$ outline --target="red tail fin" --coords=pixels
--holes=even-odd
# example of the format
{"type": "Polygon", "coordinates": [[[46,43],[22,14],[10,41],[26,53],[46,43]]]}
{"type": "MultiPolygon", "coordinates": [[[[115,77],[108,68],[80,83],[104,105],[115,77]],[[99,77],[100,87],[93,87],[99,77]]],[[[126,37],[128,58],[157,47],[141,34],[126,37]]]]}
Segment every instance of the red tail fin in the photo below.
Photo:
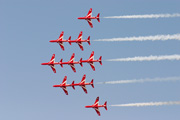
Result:
{"type": "Polygon", "coordinates": [[[92,78],[91,82],[90,82],[92,87],[94,88],[93,80],[92,78]]]}
{"type": "Polygon", "coordinates": [[[104,107],[107,111],[107,100],[104,104],[104,107]]]}
{"type": "Polygon", "coordinates": [[[82,61],[82,57],[79,61],[79,63],[81,66],[82,68],[83,66],[82,61]]]}
{"type": "Polygon", "coordinates": [[[102,57],[103,56],[100,56],[99,61],[99,62],[102,66],[102,59],[101,61],[102,57]]]}
{"type": "Polygon", "coordinates": [[[60,65],[63,69],[63,64],[61,64],[63,59],[61,59],[60,61],[60,65]]]}
{"type": "Polygon", "coordinates": [[[98,13],[97,17],[96,17],[98,22],[100,22],[99,15],[100,17],[100,13],[98,13]]]}
{"type": "Polygon", "coordinates": [[[71,84],[73,89],[75,90],[74,84],[73,86],[74,82],[73,80],[72,84],[71,84]]]}
{"type": "Polygon", "coordinates": [[[88,44],[91,45],[90,40],[90,35],[87,39],[88,44]]]}
{"type": "Polygon", "coordinates": [[[71,41],[70,43],[71,39],[71,35],[68,40],[68,41],[71,46],[71,41]]]}

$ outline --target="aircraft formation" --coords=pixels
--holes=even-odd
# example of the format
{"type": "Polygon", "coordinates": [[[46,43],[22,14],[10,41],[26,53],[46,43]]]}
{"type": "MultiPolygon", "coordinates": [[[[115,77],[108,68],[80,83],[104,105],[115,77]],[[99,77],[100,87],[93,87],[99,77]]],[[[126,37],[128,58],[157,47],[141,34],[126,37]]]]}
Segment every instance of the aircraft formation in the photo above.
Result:
{"type": "MultiPolygon", "coordinates": [[[[55,62],[55,54],[53,54],[49,62],[45,63],[41,63],[41,65],[46,65],[50,66],[54,73],[56,73],[55,65],[60,65],[63,69],[63,65],[70,65],[70,66],[74,72],[76,72],[75,65],[76,64],[80,64],[81,67],[83,67],[83,63],[87,63],[90,64],[91,67],[94,72],[95,70],[94,62],[99,62],[102,66],[102,56],[98,57],[100,58],[96,60],[94,58],[94,52],[93,50],[90,56],[87,60],[83,60],[81,57],[79,61],[75,61],[75,53],[73,53],[69,61],[65,62],[64,63],[62,58],[59,62],[55,62]]],[[[58,43],[63,51],[65,50],[64,45],[65,42],[67,42],[71,45],[73,43],[77,43],[82,51],[84,50],[82,43],[85,42],[87,42],[90,46],[90,36],[85,40],[82,39],[82,34],[83,34],[82,30],[79,34],[78,38],[74,40],[71,40],[71,35],[68,39],[68,40],[63,39],[64,33],[64,31],[62,31],[58,39],[54,40],[50,40],[49,42],[54,43],[58,43]]],[[[86,83],[86,74],[84,74],[82,78],[81,82],[77,83],[76,84],[74,80],[71,84],[67,84],[67,76],[65,76],[61,84],[55,85],[52,86],[54,87],[58,87],[62,88],[66,95],[68,95],[67,87],[72,87],[75,91],[75,86],[80,86],[86,94],[88,93],[86,87],[86,85],[91,85],[94,89],[94,85],[93,83],[94,79],[90,80],[92,81],[88,83],[86,83]]],[[[97,19],[98,22],[100,22],[99,15],[100,17],[100,12],[96,17],[92,17],[92,9],[91,7],[88,13],[85,17],[78,17],[79,20],[83,19],[87,21],[91,28],[93,28],[92,19],[97,19]]],[[[104,107],[107,111],[107,101],[103,104],[105,105],[99,105],[99,97],[97,97],[95,103],[92,105],[85,106],[85,108],[91,108],[95,109],[95,110],[100,117],[100,115],[99,107],[104,107]]]]}

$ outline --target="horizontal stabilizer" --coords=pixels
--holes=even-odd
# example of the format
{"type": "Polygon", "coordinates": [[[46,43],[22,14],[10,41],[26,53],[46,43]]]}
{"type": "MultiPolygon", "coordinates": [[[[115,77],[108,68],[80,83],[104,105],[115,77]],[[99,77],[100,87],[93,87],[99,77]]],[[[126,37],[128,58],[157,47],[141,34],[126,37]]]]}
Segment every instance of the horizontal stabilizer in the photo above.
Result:
{"type": "Polygon", "coordinates": [[[94,89],[93,79],[91,81],[91,85],[94,89]]]}
{"type": "Polygon", "coordinates": [[[102,66],[102,56],[100,56],[99,61],[99,62],[102,66]]]}
{"type": "Polygon", "coordinates": [[[100,17],[100,13],[98,13],[97,17],[96,17],[98,22],[100,22],[99,15],[100,17]]]}
{"type": "Polygon", "coordinates": [[[91,45],[90,40],[90,35],[87,39],[88,44],[91,45]]]}

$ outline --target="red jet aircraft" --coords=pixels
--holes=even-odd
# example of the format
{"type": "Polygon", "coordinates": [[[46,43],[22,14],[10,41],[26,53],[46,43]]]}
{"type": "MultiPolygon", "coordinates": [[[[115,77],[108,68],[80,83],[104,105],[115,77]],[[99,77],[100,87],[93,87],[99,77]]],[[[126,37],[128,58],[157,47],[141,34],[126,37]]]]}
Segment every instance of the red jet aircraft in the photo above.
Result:
{"type": "Polygon", "coordinates": [[[78,38],[75,40],[70,40],[68,41],[71,46],[71,43],[77,43],[82,51],[84,50],[83,47],[82,42],[87,42],[90,46],[90,36],[86,39],[88,40],[82,40],[82,36],[83,32],[81,31],[79,34],[78,38]]]}
{"type": "Polygon", "coordinates": [[[70,65],[73,71],[76,72],[76,70],[74,64],[80,64],[80,62],[74,61],[75,53],[73,53],[69,61],[67,62],[62,62],[63,59],[61,59],[59,63],[63,69],[63,65],[68,64],[66,65],[70,65]]]}
{"type": "Polygon", "coordinates": [[[93,27],[93,25],[91,19],[97,19],[98,22],[100,22],[99,15],[100,17],[100,13],[97,13],[99,14],[95,17],[92,17],[92,9],[91,7],[87,15],[88,16],[82,17],[78,17],[78,19],[82,19],[87,20],[87,21],[92,29],[93,27]]]}
{"type": "Polygon", "coordinates": [[[72,85],[70,84],[66,84],[67,76],[65,76],[63,82],[59,85],[53,85],[53,87],[59,87],[63,89],[66,95],[68,95],[68,92],[66,87],[68,87],[72,85]]]}
{"type": "Polygon", "coordinates": [[[100,117],[100,115],[99,107],[104,107],[107,111],[107,101],[103,104],[105,105],[99,105],[99,97],[97,97],[95,103],[92,105],[85,106],[85,108],[91,108],[95,109],[95,110],[100,117]]]}
{"type": "Polygon", "coordinates": [[[74,85],[75,86],[81,86],[85,93],[87,94],[87,92],[86,85],[90,85],[94,88],[93,82],[93,78],[92,81],[89,83],[85,83],[85,81],[86,75],[84,75],[81,82],[79,83],[74,83],[74,82],[73,80],[72,84],[66,84],[67,76],[65,76],[63,82],[59,85],[53,85],[53,87],[59,87],[63,89],[66,95],[68,95],[68,92],[66,87],[68,87],[72,86],[73,89],[75,89],[74,85]]]}
{"type": "Polygon", "coordinates": [[[60,63],[55,62],[55,54],[53,54],[51,60],[47,63],[41,63],[41,65],[49,65],[52,69],[55,74],[56,72],[55,65],[60,63]]]}
{"type": "Polygon", "coordinates": [[[63,42],[67,42],[70,41],[71,37],[70,36],[68,40],[63,40],[64,31],[62,31],[58,39],[56,40],[51,40],[48,42],[57,42],[60,46],[63,51],[64,51],[64,47],[63,42]]]}
{"type": "Polygon", "coordinates": [[[74,85],[75,86],[81,86],[85,93],[87,94],[87,92],[86,85],[90,85],[94,88],[93,82],[93,78],[90,83],[85,83],[86,77],[85,73],[80,83],[76,83],[75,85],[74,80],[71,85],[72,85],[73,89],[75,89],[74,85]]]}
{"type": "Polygon", "coordinates": [[[95,70],[94,62],[99,62],[102,66],[102,59],[101,61],[102,57],[101,55],[100,58],[98,60],[94,60],[94,52],[93,50],[89,58],[90,59],[84,60],[82,60],[82,57],[79,62],[81,66],[83,66],[82,63],[84,62],[89,63],[91,67],[93,70],[94,72],[95,70]]]}
{"type": "Polygon", "coordinates": [[[64,51],[64,47],[63,42],[69,42],[70,46],[72,42],[73,43],[77,43],[82,51],[84,50],[83,47],[82,42],[87,42],[90,46],[90,36],[86,39],[88,40],[82,40],[82,32],[83,34],[82,30],[79,34],[78,38],[75,40],[71,40],[71,35],[68,40],[63,40],[64,31],[62,31],[58,39],[56,40],[51,40],[48,42],[54,42],[58,43],[63,51],[64,51]]]}
{"type": "Polygon", "coordinates": [[[54,53],[51,59],[48,63],[41,63],[41,65],[49,65],[52,69],[55,74],[56,72],[55,65],[57,65],[57,64],[61,65],[62,68],[63,66],[63,64],[67,64],[70,65],[73,71],[76,72],[76,70],[74,64],[80,64],[80,62],[74,61],[75,53],[73,53],[69,61],[67,62],[62,62],[62,58],[60,61],[61,62],[55,62],[55,55],[54,53]]]}

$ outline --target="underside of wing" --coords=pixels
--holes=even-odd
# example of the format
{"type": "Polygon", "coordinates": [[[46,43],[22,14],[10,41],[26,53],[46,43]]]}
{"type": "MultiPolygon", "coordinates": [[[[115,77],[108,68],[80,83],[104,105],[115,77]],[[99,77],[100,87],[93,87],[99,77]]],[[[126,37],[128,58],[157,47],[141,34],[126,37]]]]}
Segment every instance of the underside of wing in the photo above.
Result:
{"type": "Polygon", "coordinates": [[[81,86],[85,93],[87,94],[87,90],[85,85],[83,85],[81,86]]]}
{"type": "Polygon", "coordinates": [[[63,89],[66,95],[68,95],[68,92],[66,87],[61,88],[63,89]]]}
{"type": "Polygon", "coordinates": [[[91,67],[93,70],[94,71],[95,71],[95,67],[93,62],[91,63],[89,63],[91,67]]]}
{"type": "Polygon", "coordinates": [[[98,107],[96,107],[94,108],[98,115],[100,116],[100,112],[98,107]]]}
{"type": "Polygon", "coordinates": [[[93,28],[93,25],[91,19],[88,19],[87,21],[91,28],[93,28]]]}
{"type": "Polygon", "coordinates": [[[50,66],[52,69],[55,74],[56,72],[56,70],[54,65],[50,65],[50,66]]]}
{"type": "Polygon", "coordinates": [[[64,51],[64,46],[63,42],[59,42],[59,44],[62,50],[64,51]]]}
{"type": "Polygon", "coordinates": [[[88,13],[86,17],[91,17],[92,15],[92,8],[90,8],[90,11],[89,9],[88,13]]]}
{"type": "Polygon", "coordinates": [[[83,51],[84,50],[83,47],[82,42],[78,42],[78,44],[81,50],[83,51]]]}
{"type": "Polygon", "coordinates": [[[70,64],[71,67],[74,72],[76,72],[76,70],[74,64],[70,64]]]}

